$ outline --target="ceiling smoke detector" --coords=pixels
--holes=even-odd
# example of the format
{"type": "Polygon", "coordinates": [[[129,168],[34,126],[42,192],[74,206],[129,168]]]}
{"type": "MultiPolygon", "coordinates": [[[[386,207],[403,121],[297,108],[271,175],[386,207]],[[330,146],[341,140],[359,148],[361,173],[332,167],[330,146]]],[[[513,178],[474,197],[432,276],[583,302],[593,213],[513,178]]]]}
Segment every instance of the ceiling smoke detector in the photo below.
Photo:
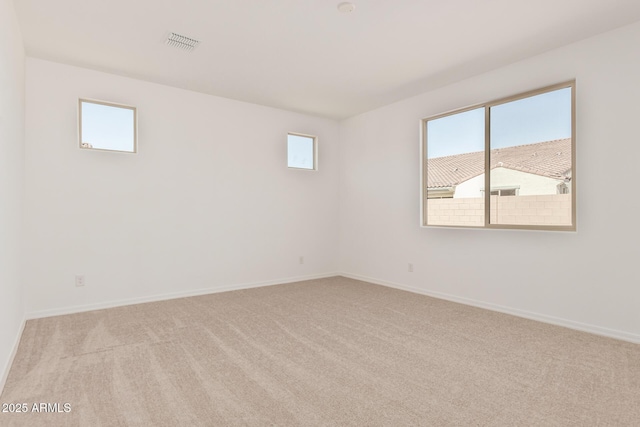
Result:
{"type": "Polygon", "coordinates": [[[337,6],[338,10],[342,13],[350,13],[354,11],[355,9],[355,5],[352,3],[348,2],[344,2],[342,3],[341,3],[337,6]]]}
{"type": "Polygon", "coordinates": [[[199,45],[200,41],[192,38],[181,35],[176,33],[170,32],[165,42],[167,45],[178,48],[188,51],[192,51],[196,47],[199,45]]]}

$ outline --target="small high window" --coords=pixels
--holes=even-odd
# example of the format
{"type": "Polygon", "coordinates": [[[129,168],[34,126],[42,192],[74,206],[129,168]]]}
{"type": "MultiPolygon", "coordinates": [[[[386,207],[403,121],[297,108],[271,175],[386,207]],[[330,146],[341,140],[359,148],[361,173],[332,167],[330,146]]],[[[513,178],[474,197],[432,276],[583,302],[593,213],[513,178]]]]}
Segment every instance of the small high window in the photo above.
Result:
{"type": "Polygon", "coordinates": [[[80,148],[89,149],[137,153],[137,112],[135,107],[99,101],[79,99],[79,140],[80,148]]]}
{"type": "Polygon", "coordinates": [[[288,167],[290,168],[310,170],[317,170],[317,137],[308,135],[289,133],[288,136],[288,167]]]}

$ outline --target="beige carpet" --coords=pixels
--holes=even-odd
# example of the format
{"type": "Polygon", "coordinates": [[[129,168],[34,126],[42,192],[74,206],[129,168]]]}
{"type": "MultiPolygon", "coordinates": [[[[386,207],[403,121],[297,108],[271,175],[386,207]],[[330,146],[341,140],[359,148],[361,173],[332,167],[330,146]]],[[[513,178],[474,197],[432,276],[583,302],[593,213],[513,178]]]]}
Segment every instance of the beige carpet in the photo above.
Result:
{"type": "Polygon", "coordinates": [[[0,425],[51,426],[317,426],[610,426],[640,426],[640,346],[344,278],[332,278],[110,309],[28,321],[0,403],[37,403],[70,403],[70,413],[0,413],[0,425]]]}

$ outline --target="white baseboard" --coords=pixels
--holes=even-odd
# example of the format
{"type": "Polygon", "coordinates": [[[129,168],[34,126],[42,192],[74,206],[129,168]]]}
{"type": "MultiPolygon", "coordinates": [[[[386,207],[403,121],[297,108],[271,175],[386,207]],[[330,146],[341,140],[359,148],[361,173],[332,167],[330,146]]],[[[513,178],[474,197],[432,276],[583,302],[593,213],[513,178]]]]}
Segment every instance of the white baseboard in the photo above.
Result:
{"type": "Polygon", "coordinates": [[[463,304],[508,314],[516,316],[590,333],[626,341],[640,345],[640,335],[632,333],[602,327],[547,315],[476,300],[457,296],[439,292],[426,290],[393,282],[342,272],[341,276],[415,293],[463,304]]]}
{"type": "Polygon", "coordinates": [[[245,289],[289,283],[338,276],[340,273],[325,273],[325,274],[291,277],[273,280],[232,285],[169,293],[104,302],[91,304],[81,305],[38,311],[27,312],[26,319],[33,319],[77,313],[110,308],[152,302],[195,296],[245,289]]]}
{"type": "Polygon", "coordinates": [[[10,355],[7,362],[6,366],[3,367],[2,374],[0,378],[0,395],[2,395],[8,376],[18,349],[19,345],[25,326],[27,319],[23,317],[18,332],[14,341],[13,347],[10,355]]]}
{"type": "MultiPolygon", "coordinates": [[[[640,335],[624,331],[616,330],[556,317],[458,296],[435,291],[426,290],[406,285],[350,273],[343,272],[339,273],[328,273],[315,275],[301,276],[265,281],[217,287],[170,293],[127,299],[47,310],[30,312],[26,313],[26,320],[109,308],[151,302],[194,296],[289,283],[337,276],[341,276],[441,299],[525,318],[603,336],[640,344],[640,335]]],[[[24,319],[10,360],[11,363],[16,352],[25,322],[24,319]]],[[[4,386],[10,363],[5,369],[0,385],[4,386]]]]}

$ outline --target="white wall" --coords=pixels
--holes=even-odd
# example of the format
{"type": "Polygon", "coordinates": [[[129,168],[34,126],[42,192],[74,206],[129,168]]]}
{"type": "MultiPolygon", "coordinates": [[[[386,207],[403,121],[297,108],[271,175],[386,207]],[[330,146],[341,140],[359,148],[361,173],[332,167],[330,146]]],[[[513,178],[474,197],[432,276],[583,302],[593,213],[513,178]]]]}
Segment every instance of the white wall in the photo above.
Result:
{"type": "Polygon", "coordinates": [[[174,296],[302,277],[330,274],[337,272],[338,190],[338,122],[249,104],[46,61],[27,58],[26,159],[27,310],[32,317],[170,295],[174,296]],[[139,118],[139,154],[131,154],[80,150],[77,141],[77,101],[80,96],[137,106],[139,118]],[[318,135],[320,169],[316,172],[287,169],[287,131],[318,135]],[[76,274],[86,275],[86,287],[77,289],[73,281],[76,274]],[[305,265],[299,265],[299,256],[305,256],[305,265]]]}
{"type": "Polygon", "coordinates": [[[483,194],[481,190],[484,190],[485,184],[485,177],[484,173],[482,174],[463,182],[455,187],[454,198],[472,198],[483,197],[483,194]]]}
{"type": "Polygon", "coordinates": [[[342,271],[356,276],[470,303],[640,342],[640,272],[637,266],[637,243],[640,236],[639,197],[629,194],[630,183],[636,182],[640,152],[638,129],[640,89],[640,22],[425,94],[345,120],[341,128],[340,250],[342,271]],[[577,78],[577,232],[546,232],[419,228],[419,119],[454,109],[573,79],[577,78]],[[408,273],[407,263],[414,263],[414,273],[408,273]]]}
{"type": "Polygon", "coordinates": [[[24,105],[25,101],[24,74],[24,50],[12,0],[0,0],[0,192],[0,393],[4,384],[8,370],[8,365],[17,342],[24,316],[23,293],[21,279],[22,217],[22,207],[24,184],[24,105]]]}
{"type": "MultiPolygon", "coordinates": [[[[640,145],[636,145],[640,65],[636,47],[640,41],[640,24],[636,24],[337,123],[330,121],[35,59],[27,59],[26,158],[26,297],[28,313],[38,316],[166,295],[177,295],[333,273],[339,269],[348,275],[633,340],[640,341],[640,291],[634,244],[639,232],[637,199],[629,198],[624,183],[635,182],[640,145]],[[419,228],[419,121],[423,117],[571,79],[577,78],[578,126],[577,137],[578,233],[566,233],[419,228]],[[139,108],[140,152],[136,155],[78,150],[76,137],[76,98],[87,97],[135,105],[139,108]],[[318,173],[286,169],[286,133],[290,131],[319,135],[321,160],[318,173]],[[86,274],[86,287],[74,287],[75,274],[86,274]],[[298,256],[305,255],[306,264],[298,265],[298,256]],[[408,262],[414,265],[414,273],[407,273],[408,262]]],[[[17,296],[11,300],[13,325],[6,329],[15,333],[19,310],[14,307],[17,296]]],[[[0,173],[19,177],[19,161],[0,173]]],[[[17,184],[10,191],[12,200],[20,200],[17,184]]],[[[17,212],[2,224],[17,224],[17,212]]],[[[8,270],[17,281],[17,270],[8,270]]]]}

